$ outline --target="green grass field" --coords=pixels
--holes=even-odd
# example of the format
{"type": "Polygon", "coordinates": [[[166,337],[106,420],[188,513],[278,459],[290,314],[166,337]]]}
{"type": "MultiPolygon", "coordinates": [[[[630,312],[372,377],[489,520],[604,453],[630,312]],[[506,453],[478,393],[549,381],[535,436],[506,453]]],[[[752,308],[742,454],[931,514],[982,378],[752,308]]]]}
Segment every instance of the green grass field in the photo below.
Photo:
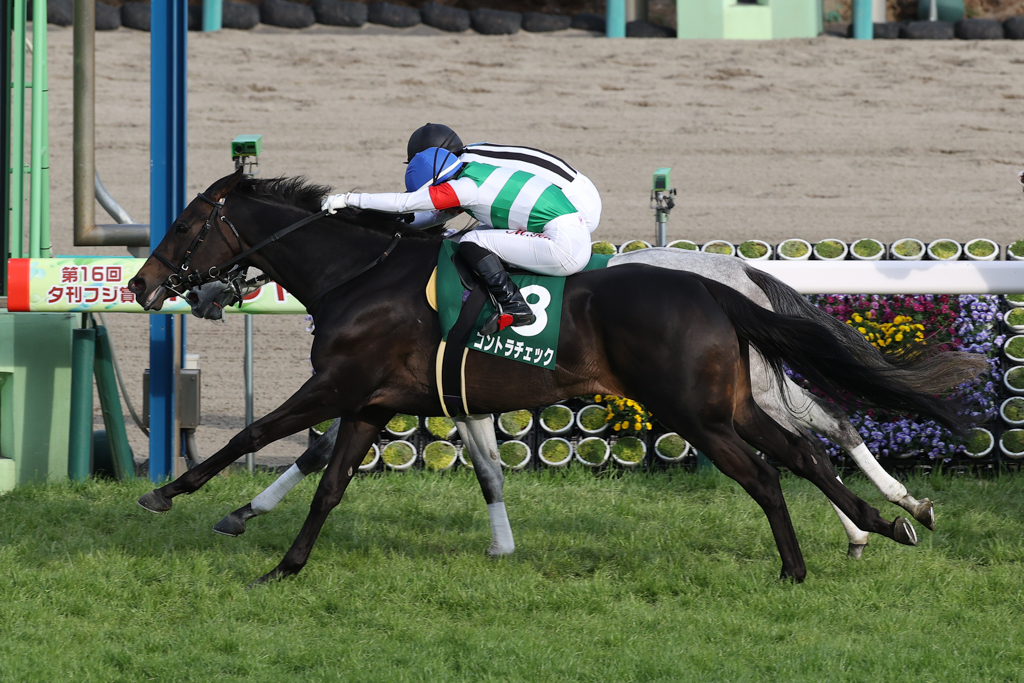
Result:
{"type": "MultiPolygon", "coordinates": [[[[510,475],[505,493],[518,546],[514,556],[493,561],[483,555],[490,538],[485,507],[473,474],[404,474],[358,479],[330,518],[308,565],[298,577],[248,591],[244,586],[276,564],[302,523],[316,481],[305,481],[273,514],[251,521],[247,535],[233,539],[212,534],[211,525],[271,482],[269,476],[219,478],[160,517],[140,509],[134,500],[150,488],[147,481],[26,487],[0,498],[0,681],[832,681],[1024,681],[1024,477],[915,479],[910,490],[937,501],[937,534],[918,527],[922,545],[912,549],[875,536],[859,562],[846,559],[846,536],[822,496],[801,480],[783,481],[810,575],[802,586],[777,581],[780,562],[764,516],[750,498],[722,476],[668,473],[599,477],[575,471],[510,475]]],[[[850,486],[892,518],[896,509],[855,478],[850,486]]]]}

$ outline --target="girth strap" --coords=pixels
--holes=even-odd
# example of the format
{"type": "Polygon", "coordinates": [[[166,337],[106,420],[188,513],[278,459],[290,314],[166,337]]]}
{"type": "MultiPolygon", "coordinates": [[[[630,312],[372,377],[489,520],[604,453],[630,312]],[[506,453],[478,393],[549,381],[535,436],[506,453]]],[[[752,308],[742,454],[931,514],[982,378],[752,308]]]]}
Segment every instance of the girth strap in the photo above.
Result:
{"type": "Polygon", "coordinates": [[[450,417],[468,414],[468,401],[465,395],[463,362],[468,351],[467,345],[476,322],[488,298],[487,290],[479,283],[475,283],[461,310],[458,318],[449,332],[447,341],[442,343],[443,355],[438,361],[439,365],[438,380],[438,390],[444,412],[450,417]]]}

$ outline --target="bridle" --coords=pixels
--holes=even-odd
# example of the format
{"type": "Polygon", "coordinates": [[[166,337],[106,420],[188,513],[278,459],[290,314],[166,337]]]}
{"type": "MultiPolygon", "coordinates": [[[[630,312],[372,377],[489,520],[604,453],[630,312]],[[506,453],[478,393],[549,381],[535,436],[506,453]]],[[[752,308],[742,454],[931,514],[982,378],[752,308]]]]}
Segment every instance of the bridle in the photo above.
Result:
{"type": "MultiPolygon", "coordinates": [[[[204,242],[218,220],[229,226],[241,249],[243,243],[238,231],[230,220],[223,214],[224,200],[214,201],[201,192],[196,197],[211,206],[212,210],[205,223],[187,249],[180,264],[176,265],[168,259],[155,251],[151,254],[173,271],[162,285],[181,299],[187,299],[186,291],[217,280],[230,285],[240,294],[238,280],[244,280],[244,274],[234,278],[228,277],[233,269],[244,259],[267,245],[280,239],[294,231],[331,213],[325,209],[304,218],[274,233],[269,237],[218,265],[211,266],[206,273],[190,272],[192,260],[197,250],[204,242]]],[[[380,256],[340,281],[330,285],[315,295],[307,308],[311,312],[327,293],[349,282],[385,260],[397,245],[402,236],[400,232],[395,232],[391,242],[380,256]]]]}

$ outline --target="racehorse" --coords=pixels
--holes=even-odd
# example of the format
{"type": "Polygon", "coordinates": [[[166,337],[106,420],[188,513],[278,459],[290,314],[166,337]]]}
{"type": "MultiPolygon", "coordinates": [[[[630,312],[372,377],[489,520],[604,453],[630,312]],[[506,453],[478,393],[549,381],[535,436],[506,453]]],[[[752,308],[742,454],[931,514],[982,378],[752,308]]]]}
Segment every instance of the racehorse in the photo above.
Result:
{"type": "MultiPolygon", "coordinates": [[[[888,474],[878,463],[844,412],[835,404],[822,401],[787,377],[778,385],[773,374],[756,349],[750,351],[750,372],[754,401],[783,427],[796,434],[812,431],[819,432],[844,449],[888,500],[904,508],[930,530],[936,529],[933,506],[929,499],[916,500],[901,483],[888,474]]],[[[616,255],[609,260],[608,267],[638,263],[694,273],[729,286],[768,310],[788,310],[797,315],[819,317],[820,311],[796,292],[771,276],[735,258],[687,250],[654,248],[616,255]]],[[[487,552],[492,555],[505,555],[514,552],[514,539],[503,503],[503,474],[497,456],[497,443],[490,415],[453,417],[478,477],[491,520],[493,538],[487,552]]],[[[249,503],[231,512],[214,526],[214,532],[236,537],[245,532],[247,520],[271,511],[302,478],[325,468],[335,443],[339,425],[335,423],[295,461],[295,465],[249,503]]],[[[848,555],[860,558],[869,536],[832,504],[848,537],[848,555]]],[[[200,318],[210,310],[210,302],[219,300],[221,306],[229,303],[222,296],[231,286],[215,282],[205,286],[192,309],[200,318]]],[[[834,331],[841,338],[848,336],[853,328],[841,323],[834,331]]],[[[833,318],[825,315],[822,323],[831,325],[833,318]]]]}
{"type": "MultiPolygon", "coordinates": [[[[807,571],[775,471],[747,442],[812,482],[860,528],[908,545],[917,542],[911,524],[901,517],[890,522],[842,485],[804,437],[787,432],[758,407],[751,396],[748,344],[756,347],[780,379],[784,362],[841,405],[885,408],[927,416],[957,430],[963,427],[957,404],[933,394],[979,374],[987,365],[979,356],[950,352],[889,361],[867,342],[838,341],[820,321],[769,312],[729,288],[696,275],[636,264],[581,273],[566,280],[555,371],[550,371],[484,354],[469,354],[464,367],[470,413],[483,414],[542,405],[585,393],[621,394],[638,400],[742,486],[765,511],[782,561],[781,577],[802,581],[807,571]]],[[[178,494],[193,492],[240,455],[335,416],[342,420],[337,443],[299,535],[277,566],[258,580],[265,581],[300,572],[331,509],[338,504],[359,463],[383,426],[398,412],[423,415],[442,413],[432,362],[441,338],[438,319],[422,295],[440,251],[440,237],[406,232],[400,219],[345,210],[332,219],[316,212],[327,189],[293,180],[248,180],[239,171],[215,183],[188,205],[129,285],[142,307],[156,311],[169,295],[220,276],[235,264],[256,266],[298,298],[312,314],[317,330],[310,356],[316,373],[280,407],[244,429],[202,464],[139,499],[139,504],[153,512],[167,512],[178,494]],[[283,240],[282,225],[307,228],[283,240]]]]}

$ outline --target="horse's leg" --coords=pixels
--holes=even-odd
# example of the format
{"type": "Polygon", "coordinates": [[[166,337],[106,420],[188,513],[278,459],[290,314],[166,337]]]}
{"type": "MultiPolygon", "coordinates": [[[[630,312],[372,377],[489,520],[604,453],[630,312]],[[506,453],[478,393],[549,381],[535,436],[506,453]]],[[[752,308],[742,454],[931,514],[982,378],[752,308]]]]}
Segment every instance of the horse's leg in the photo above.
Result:
{"type": "Polygon", "coordinates": [[[310,506],[310,511],[296,539],[277,566],[254,583],[263,583],[273,579],[282,578],[298,573],[306,563],[320,531],[330,511],[339,503],[361,460],[387,421],[368,411],[364,411],[353,419],[345,422],[340,428],[337,441],[329,463],[322,477],[310,506]]]}
{"type": "Polygon", "coordinates": [[[490,556],[510,555],[516,547],[503,500],[503,488],[504,478],[499,457],[492,416],[488,414],[459,417],[454,419],[464,444],[468,449],[487,507],[492,531],[492,541],[487,551],[490,556]]]}
{"type": "Polygon", "coordinates": [[[736,416],[736,429],[742,437],[776,459],[795,473],[813,483],[844,513],[861,529],[883,535],[905,545],[917,545],[917,537],[912,525],[905,519],[898,517],[892,522],[885,520],[877,510],[858,497],[842,484],[828,459],[815,452],[810,443],[802,436],[795,435],[782,428],[751,400],[739,409],[736,416]]]}
{"type": "Polygon", "coordinates": [[[234,537],[243,534],[246,530],[246,524],[248,520],[271,511],[282,500],[285,495],[305,477],[326,467],[335,445],[341,421],[340,418],[333,422],[329,429],[304,452],[288,470],[283,473],[266,489],[254,498],[251,502],[227,515],[212,528],[215,532],[234,537]]]}
{"type": "MultiPolygon", "coordinates": [[[[783,396],[777,386],[774,374],[769,369],[756,349],[749,349],[751,390],[755,403],[782,428],[794,434],[799,434],[802,427],[809,427],[808,423],[813,423],[817,429],[818,424],[808,413],[816,403],[792,381],[786,377],[782,391],[790,392],[787,396],[783,396]]],[[[848,555],[858,559],[869,541],[869,533],[860,529],[834,504],[829,502],[840,521],[848,538],[848,555]]]]}
{"type": "Polygon", "coordinates": [[[220,471],[244,454],[257,451],[267,444],[337,415],[337,410],[332,403],[335,385],[327,373],[316,373],[283,404],[272,412],[248,426],[233,437],[225,447],[177,479],[142,496],[138,501],[141,506],[153,512],[165,512],[170,509],[175,496],[196,491],[220,471]]]}

